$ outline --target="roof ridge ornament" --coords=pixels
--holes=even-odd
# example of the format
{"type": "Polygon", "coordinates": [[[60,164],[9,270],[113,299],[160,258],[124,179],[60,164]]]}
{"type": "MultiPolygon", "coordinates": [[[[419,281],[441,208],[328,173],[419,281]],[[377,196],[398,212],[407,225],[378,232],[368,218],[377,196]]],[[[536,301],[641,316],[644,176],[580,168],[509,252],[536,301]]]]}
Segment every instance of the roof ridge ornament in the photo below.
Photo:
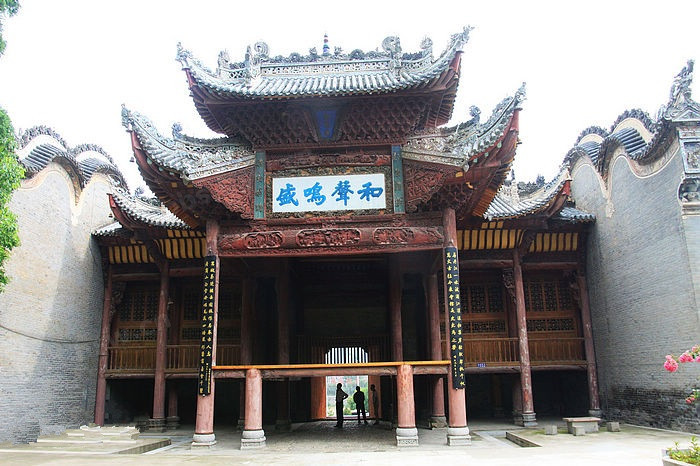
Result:
{"type": "Polygon", "coordinates": [[[262,62],[268,59],[269,46],[264,42],[260,41],[252,45],[249,45],[246,50],[245,59],[246,81],[249,83],[261,75],[261,66],[262,62]]]}
{"type": "Polygon", "coordinates": [[[462,32],[455,34],[451,36],[451,40],[455,46],[457,50],[462,51],[462,47],[468,42],[470,33],[475,27],[468,25],[464,27],[462,32]]]}
{"type": "Polygon", "coordinates": [[[694,64],[694,60],[690,59],[685,66],[675,77],[670,91],[669,102],[664,106],[660,108],[657,118],[657,120],[666,119],[672,119],[679,116],[685,108],[687,106],[693,103],[690,86],[692,82],[694,64]]]}
{"type": "Polygon", "coordinates": [[[397,36],[387,36],[382,42],[382,46],[383,50],[389,53],[390,59],[389,66],[390,70],[394,72],[397,76],[400,74],[402,65],[402,49],[400,43],[400,38],[397,36]]]}

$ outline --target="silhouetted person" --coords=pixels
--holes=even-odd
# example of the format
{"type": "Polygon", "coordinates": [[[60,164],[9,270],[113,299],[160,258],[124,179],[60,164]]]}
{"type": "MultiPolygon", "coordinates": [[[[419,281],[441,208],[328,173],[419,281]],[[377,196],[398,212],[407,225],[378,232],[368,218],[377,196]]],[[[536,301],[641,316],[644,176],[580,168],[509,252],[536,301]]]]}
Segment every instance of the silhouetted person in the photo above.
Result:
{"type": "Polygon", "coordinates": [[[356,405],[357,411],[358,424],[361,424],[360,417],[360,413],[361,411],[364,419],[364,424],[368,424],[366,417],[365,402],[365,394],[361,390],[360,386],[357,386],[354,394],[353,399],[356,405]]]}
{"type": "Polygon", "coordinates": [[[344,401],[349,395],[342,390],[342,383],[338,383],[336,393],[336,414],[337,422],[335,427],[342,428],[343,422],[343,417],[344,401]]]}
{"type": "Polygon", "coordinates": [[[379,424],[379,397],[374,384],[370,385],[370,400],[372,404],[373,410],[375,416],[375,420],[374,425],[379,424]]]}

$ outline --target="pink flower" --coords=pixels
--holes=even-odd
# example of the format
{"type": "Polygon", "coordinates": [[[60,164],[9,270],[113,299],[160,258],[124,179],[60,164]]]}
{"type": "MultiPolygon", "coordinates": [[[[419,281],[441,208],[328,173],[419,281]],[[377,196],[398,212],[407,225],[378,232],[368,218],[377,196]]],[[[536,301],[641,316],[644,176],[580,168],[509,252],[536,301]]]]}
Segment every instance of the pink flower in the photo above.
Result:
{"type": "Polygon", "coordinates": [[[695,362],[699,362],[700,364],[700,354],[695,358],[695,362]]]}
{"type": "Polygon", "coordinates": [[[693,362],[693,358],[687,351],[680,355],[678,362],[682,363],[693,362]]]}
{"type": "Polygon", "coordinates": [[[664,368],[668,371],[671,372],[675,372],[678,368],[678,362],[670,355],[666,355],[666,360],[664,364],[664,368]]]}

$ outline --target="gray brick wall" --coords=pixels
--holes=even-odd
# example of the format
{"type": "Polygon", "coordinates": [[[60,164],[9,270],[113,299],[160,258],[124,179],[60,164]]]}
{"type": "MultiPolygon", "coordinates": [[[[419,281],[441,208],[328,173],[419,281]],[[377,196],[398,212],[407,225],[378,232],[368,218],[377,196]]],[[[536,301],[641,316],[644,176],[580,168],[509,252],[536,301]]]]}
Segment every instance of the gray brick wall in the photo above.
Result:
{"type": "Polygon", "coordinates": [[[681,157],[677,155],[664,167],[649,177],[637,177],[631,170],[626,159],[618,158],[611,164],[607,189],[602,189],[600,179],[590,164],[580,163],[572,170],[572,193],[578,207],[595,214],[598,218],[589,238],[587,260],[590,299],[602,405],[607,416],[633,423],[696,431],[700,430],[700,417],[691,415],[683,400],[690,389],[698,384],[700,365],[682,365],[679,373],[669,374],[662,367],[666,353],[677,354],[700,340],[700,326],[690,263],[689,250],[697,256],[700,245],[697,240],[690,240],[687,229],[692,228],[697,239],[697,220],[683,221],[677,192],[683,169],[681,157]]]}
{"type": "Polygon", "coordinates": [[[93,419],[103,290],[100,252],[90,234],[92,230],[109,222],[107,196],[108,181],[101,175],[95,175],[82,192],[76,193],[72,182],[61,166],[51,164],[34,178],[24,181],[21,188],[13,194],[10,206],[18,217],[21,245],[13,251],[5,267],[11,282],[0,296],[0,441],[23,442],[35,440],[39,434],[55,432],[89,422],[93,419]]]}

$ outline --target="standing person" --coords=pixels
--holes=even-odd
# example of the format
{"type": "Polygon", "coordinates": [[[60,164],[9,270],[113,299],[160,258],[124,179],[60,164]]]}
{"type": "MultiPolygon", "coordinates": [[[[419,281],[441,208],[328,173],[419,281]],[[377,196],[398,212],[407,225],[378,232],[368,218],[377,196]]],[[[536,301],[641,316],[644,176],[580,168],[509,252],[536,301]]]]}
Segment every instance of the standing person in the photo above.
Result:
{"type": "Polygon", "coordinates": [[[362,412],[365,426],[368,424],[366,417],[365,402],[365,394],[361,390],[360,386],[357,386],[353,397],[353,401],[355,402],[357,408],[357,412],[358,424],[361,424],[360,417],[360,412],[362,412]]]}
{"type": "Polygon", "coordinates": [[[343,418],[344,401],[349,395],[342,390],[342,383],[338,383],[336,393],[336,414],[337,422],[335,427],[342,428],[343,422],[344,416],[343,418]]]}
{"type": "Polygon", "coordinates": [[[371,404],[372,402],[373,411],[375,418],[375,420],[374,425],[379,424],[379,398],[374,384],[371,384],[370,388],[371,404]]]}

